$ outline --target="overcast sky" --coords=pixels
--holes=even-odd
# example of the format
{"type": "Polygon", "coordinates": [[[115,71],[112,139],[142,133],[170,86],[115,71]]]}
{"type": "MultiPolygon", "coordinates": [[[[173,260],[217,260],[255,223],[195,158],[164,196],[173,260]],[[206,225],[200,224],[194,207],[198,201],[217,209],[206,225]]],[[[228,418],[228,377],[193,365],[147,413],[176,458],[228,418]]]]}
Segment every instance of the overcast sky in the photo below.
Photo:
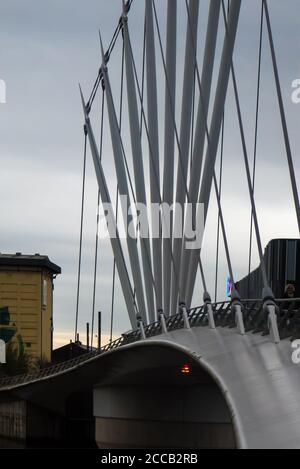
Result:
{"type": "MultiPolygon", "coordinates": [[[[85,96],[89,95],[100,64],[98,32],[100,27],[106,48],[109,43],[121,12],[121,1],[91,0],[84,2],[65,0],[10,0],[0,4],[0,79],[5,80],[7,87],[7,104],[0,104],[0,150],[1,160],[0,193],[1,215],[0,251],[6,253],[16,252],[45,254],[62,267],[62,275],[55,282],[55,344],[67,342],[73,335],[76,299],[76,285],[79,241],[81,187],[83,156],[83,118],[77,83],[82,85],[85,96]]],[[[295,214],[293,206],[267,37],[264,35],[258,152],[257,203],[264,246],[273,237],[298,237],[295,214]]],[[[250,207],[231,83],[230,82],[226,110],[225,130],[224,212],[233,262],[237,278],[244,276],[247,270],[250,207]]],[[[300,168],[298,150],[300,142],[299,122],[300,106],[291,103],[292,80],[300,77],[300,0],[269,0],[269,4],[293,155],[298,179],[300,168]]],[[[249,154],[252,161],[253,151],[260,10],[260,0],[243,0],[235,54],[235,61],[249,154]]],[[[97,188],[90,154],[88,158],[84,233],[82,282],[80,308],[80,330],[84,335],[85,323],[91,320],[93,263],[95,239],[97,188]]],[[[96,306],[103,311],[104,334],[109,330],[113,259],[109,244],[101,241],[99,251],[97,298],[96,306]]],[[[203,257],[210,290],[214,292],[215,234],[217,217],[216,206],[212,201],[203,253],[203,257]]],[[[138,68],[141,64],[144,1],[134,0],[129,19],[129,25],[138,68]]],[[[180,121],[183,56],[185,37],[186,13],[184,0],[178,0],[179,8],[177,107],[178,126],[180,121]]],[[[112,196],[115,200],[116,184],[108,124],[105,129],[103,162],[112,196]]],[[[117,107],[119,98],[121,44],[119,39],[109,65],[109,71],[117,107]]],[[[117,281],[114,334],[118,335],[130,327],[120,289],[117,281]]],[[[201,0],[200,5],[199,45],[198,60],[201,65],[208,5],[208,0],[201,0]]],[[[221,257],[219,298],[225,295],[227,271],[222,247],[221,257]]],[[[100,124],[100,94],[95,101],[91,120],[98,137],[100,124]]],[[[127,106],[125,102],[124,110],[123,134],[126,152],[131,162],[128,128],[127,106]]],[[[157,48],[157,62],[160,103],[164,95],[162,64],[157,48]]],[[[157,0],[163,38],[165,34],[165,14],[166,0],[157,0]]],[[[221,20],[214,83],[215,85],[224,30],[221,20]]],[[[195,306],[201,303],[202,286],[197,282],[194,301],[195,306]]],[[[145,153],[145,169],[150,165],[145,153]]],[[[163,117],[159,125],[163,134],[163,117]]],[[[257,265],[256,252],[252,267],[257,265]]],[[[159,143],[163,149],[163,138],[159,143]]]]}

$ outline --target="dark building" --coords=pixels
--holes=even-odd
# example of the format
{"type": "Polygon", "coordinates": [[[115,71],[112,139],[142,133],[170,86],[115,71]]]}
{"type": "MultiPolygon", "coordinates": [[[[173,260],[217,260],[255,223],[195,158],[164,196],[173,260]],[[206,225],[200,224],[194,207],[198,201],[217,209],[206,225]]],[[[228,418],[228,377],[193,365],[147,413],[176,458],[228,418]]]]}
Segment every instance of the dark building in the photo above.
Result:
{"type": "Polygon", "coordinates": [[[81,356],[93,351],[95,351],[98,349],[89,347],[87,350],[87,346],[82,344],[81,342],[70,342],[70,343],[54,350],[52,354],[52,363],[55,364],[61,363],[81,356]]]}
{"type": "MultiPolygon", "coordinates": [[[[270,241],[265,250],[264,257],[269,282],[276,298],[284,298],[286,286],[289,284],[295,285],[295,297],[300,298],[300,240],[292,239],[278,239],[270,241]]],[[[261,270],[260,266],[248,276],[237,282],[237,288],[242,298],[257,299],[262,298],[263,284],[261,270]]]]}

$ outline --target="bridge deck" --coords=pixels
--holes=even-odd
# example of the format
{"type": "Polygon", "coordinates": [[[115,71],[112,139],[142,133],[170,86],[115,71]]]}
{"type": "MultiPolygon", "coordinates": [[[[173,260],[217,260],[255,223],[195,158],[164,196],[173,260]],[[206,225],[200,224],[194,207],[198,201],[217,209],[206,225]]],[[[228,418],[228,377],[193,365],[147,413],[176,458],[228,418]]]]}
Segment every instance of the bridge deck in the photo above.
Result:
{"type": "Polygon", "coordinates": [[[10,393],[20,399],[42,399],[44,394],[43,390],[59,390],[61,401],[71,385],[79,388],[82,379],[92,387],[102,382],[104,369],[112,369],[121,357],[128,357],[128,352],[137,355],[138,348],[158,345],[178,349],[191,356],[212,375],[219,385],[231,410],[239,446],[243,448],[300,448],[300,401],[298,396],[300,387],[300,366],[293,364],[291,341],[287,336],[299,337],[299,309],[294,307],[282,310],[278,319],[282,341],[276,345],[266,333],[267,323],[261,307],[243,311],[247,332],[245,336],[239,335],[233,323],[230,305],[226,303],[220,307],[214,306],[217,329],[213,330],[207,327],[207,317],[203,307],[189,311],[188,316],[192,329],[185,329],[183,318],[180,314],[166,320],[168,334],[161,334],[162,328],[159,322],[145,328],[146,340],[141,340],[141,332],[137,330],[96,352],[44,370],[34,375],[21,376],[0,381],[0,394],[10,393]]]}
{"type": "MultiPolygon", "coordinates": [[[[204,367],[210,371],[218,382],[231,408],[234,422],[237,430],[240,446],[244,448],[300,448],[300,402],[299,398],[300,380],[300,366],[294,365],[291,359],[292,350],[290,340],[284,340],[278,345],[273,344],[268,337],[251,334],[244,336],[237,335],[236,330],[224,328],[211,331],[207,328],[196,328],[189,330],[180,330],[159,337],[159,341],[167,342],[177,347],[182,347],[196,358],[204,367]]],[[[149,340],[158,341],[157,337],[149,340]]]]}

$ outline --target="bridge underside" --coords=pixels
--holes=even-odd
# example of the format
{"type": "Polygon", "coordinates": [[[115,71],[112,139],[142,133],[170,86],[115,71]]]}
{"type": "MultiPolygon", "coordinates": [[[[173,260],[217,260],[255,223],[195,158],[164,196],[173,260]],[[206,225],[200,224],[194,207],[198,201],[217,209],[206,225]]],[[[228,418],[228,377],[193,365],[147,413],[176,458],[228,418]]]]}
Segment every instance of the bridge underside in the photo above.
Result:
{"type": "Polygon", "coordinates": [[[129,445],[142,445],[145,437],[155,446],[185,446],[186,438],[196,447],[229,447],[235,445],[240,448],[300,448],[300,404],[298,393],[300,386],[300,367],[292,363],[291,356],[293,351],[290,340],[283,340],[278,346],[271,342],[270,337],[251,333],[244,336],[239,335],[235,329],[221,328],[214,330],[206,328],[194,328],[190,330],[179,330],[129,346],[122,356],[115,355],[113,362],[115,367],[106,382],[99,383],[95,390],[94,410],[97,420],[97,437],[99,446],[127,441],[129,445]],[[191,376],[181,376],[180,368],[186,360],[191,367],[191,376]],[[164,433],[164,424],[168,429],[170,440],[164,433]],[[115,428],[121,429],[119,435],[115,428]],[[140,371],[146,366],[145,372],[140,371]]]}
{"type": "Polygon", "coordinates": [[[188,447],[289,448],[300,448],[300,368],[292,363],[291,357],[292,351],[291,342],[287,339],[276,345],[266,336],[249,333],[244,336],[239,335],[236,330],[222,327],[212,330],[207,327],[196,327],[190,330],[182,329],[127,345],[93,357],[71,369],[25,384],[14,385],[1,389],[0,401],[27,401],[56,415],[68,416],[68,403],[75,402],[72,396],[89,397],[96,421],[96,440],[100,447],[188,447]],[[190,366],[190,374],[181,374],[181,367],[186,364],[190,366]],[[92,392],[94,388],[94,402],[92,407],[92,392]]]}
{"type": "Polygon", "coordinates": [[[232,448],[236,446],[230,411],[220,389],[209,374],[192,357],[177,349],[158,345],[149,345],[134,353],[126,352],[126,358],[120,355],[114,364],[118,369],[118,375],[113,372],[107,381],[94,389],[94,414],[96,418],[96,442],[100,448],[198,448],[232,448]]]}

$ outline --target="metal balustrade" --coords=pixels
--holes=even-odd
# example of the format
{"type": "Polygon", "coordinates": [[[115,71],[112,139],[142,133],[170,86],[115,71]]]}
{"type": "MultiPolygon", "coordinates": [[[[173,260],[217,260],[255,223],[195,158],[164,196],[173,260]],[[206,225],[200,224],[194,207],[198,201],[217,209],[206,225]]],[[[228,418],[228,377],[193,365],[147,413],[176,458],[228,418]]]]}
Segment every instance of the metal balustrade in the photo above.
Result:
{"type": "MultiPolygon", "coordinates": [[[[124,334],[116,340],[104,346],[99,350],[90,352],[84,355],[53,366],[50,366],[37,372],[24,375],[20,375],[12,377],[5,377],[0,379],[0,389],[26,384],[70,371],[98,356],[121,347],[141,340],[141,334],[140,329],[124,334]]],[[[300,337],[300,299],[282,299],[276,301],[277,307],[277,317],[278,327],[281,339],[289,338],[294,339],[300,337]]],[[[265,335],[269,334],[268,323],[268,318],[263,308],[263,300],[242,300],[242,313],[246,332],[265,335]]],[[[231,301],[218,303],[213,305],[214,315],[216,327],[225,327],[236,328],[235,319],[231,307],[231,301]]],[[[188,311],[188,318],[190,327],[208,327],[208,316],[206,307],[204,305],[197,308],[193,308],[188,311]]],[[[165,321],[168,333],[174,331],[182,329],[185,327],[182,313],[179,313],[166,319],[165,321]]],[[[160,320],[144,327],[146,338],[157,336],[162,334],[162,326],[160,320]]]]}

